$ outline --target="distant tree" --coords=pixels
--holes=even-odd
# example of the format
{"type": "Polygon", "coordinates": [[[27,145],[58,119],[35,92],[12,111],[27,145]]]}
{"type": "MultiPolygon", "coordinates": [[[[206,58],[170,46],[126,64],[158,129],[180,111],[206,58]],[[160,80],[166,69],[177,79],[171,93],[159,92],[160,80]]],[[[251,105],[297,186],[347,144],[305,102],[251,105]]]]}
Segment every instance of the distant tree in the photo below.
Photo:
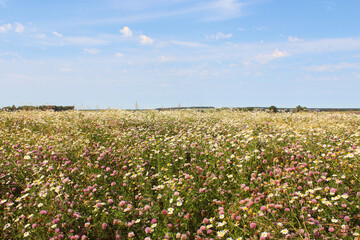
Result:
{"type": "Polygon", "coordinates": [[[24,105],[22,106],[20,106],[17,108],[18,110],[29,111],[35,110],[35,107],[34,106],[24,105]]]}
{"type": "Polygon", "coordinates": [[[269,112],[277,113],[278,112],[278,108],[277,107],[272,105],[273,106],[271,106],[268,108],[269,112]]]}
{"type": "Polygon", "coordinates": [[[297,107],[296,105],[295,112],[298,112],[307,111],[307,108],[305,107],[303,107],[299,105],[297,107]]]}

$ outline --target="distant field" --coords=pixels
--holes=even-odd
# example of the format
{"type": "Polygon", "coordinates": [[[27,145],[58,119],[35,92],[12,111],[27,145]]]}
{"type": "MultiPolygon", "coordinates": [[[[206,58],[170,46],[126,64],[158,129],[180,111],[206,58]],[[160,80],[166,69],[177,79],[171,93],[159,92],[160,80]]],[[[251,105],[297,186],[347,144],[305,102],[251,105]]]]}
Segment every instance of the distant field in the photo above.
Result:
{"type": "Polygon", "coordinates": [[[275,114],[260,112],[179,110],[175,111],[140,111],[0,112],[0,239],[227,239],[359,239],[360,229],[360,115],[352,113],[279,113],[275,114]]]}

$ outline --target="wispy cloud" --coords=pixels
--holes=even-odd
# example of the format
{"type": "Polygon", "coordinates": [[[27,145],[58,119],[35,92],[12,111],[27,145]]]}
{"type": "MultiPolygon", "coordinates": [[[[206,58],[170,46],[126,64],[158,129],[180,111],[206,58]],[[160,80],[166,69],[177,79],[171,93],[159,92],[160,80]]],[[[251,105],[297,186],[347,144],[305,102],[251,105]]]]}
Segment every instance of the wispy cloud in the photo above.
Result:
{"type": "Polygon", "coordinates": [[[167,62],[175,60],[175,58],[174,57],[164,56],[163,55],[159,57],[159,60],[162,62],[167,62]]]}
{"type": "Polygon", "coordinates": [[[209,3],[208,8],[215,15],[207,17],[208,20],[222,20],[234,18],[239,17],[243,15],[243,7],[246,5],[236,0],[216,0],[209,3]]]}
{"type": "Polygon", "coordinates": [[[341,63],[335,64],[331,64],[315,65],[304,68],[308,71],[321,72],[333,72],[342,70],[347,69],[360,69],[360,65],[352,63],[347,63],[343,62],[341,63]]]}
{"type": "MultiPolygon", "coordinates": [[[[168,43],[181,46],[195,48],[202,47],[206,46],[204,44],[196,42],[186,41],[171,40],[171,41],[168,42],[168,43]]],[[[165,44],[166,46],[166,43],[165,44]]]]}
{"type": "Polygon", "coordinates": [[[64,41],[65,44],[76,45],[82,45],[91,46],[104,45],[108,44],[109,41],[101,37],[81,37],[75,36],[73,37],[64,37],[63,41],[64,41]]]}
{"type": "Polygon", "coordinates": [[[301,42],[305,40],[294,36],[288,36],[288,41],[291,42],[301,42]]]}
{"type": "Polygon", "coordinates": [[[129,27],[125,26],[123,28],[118,31],[123,34],[121,35],[125,37],[126,37],[128,38],[133,36],[133,32],[132,31],[129,27]]]}
{"type": "Polygon", "coordinates": [[[360,79],[360,73],[356,72],[351,73],[354,75],[352,76],[356,76],[355,77],[360,79]]]}
{"type": "Polygon", "coordinates": [[[118,5],[118,10],[124,13],[119,17],[112,17],[97,19],[89,19],[84,21],[71,23],[72,25],[76,24],[83,25],[99,25],[112,23],[125,24],[141,22],[147,22],[153,20],[170,17],[193,18],[202,21],[219,21],[241,17],[246,15],[244,9],[246,6],[256,4],[262,1],[252,1],[242,2],[239,0],[220,0],[198,1],[179,0],[167,1],[157,1],[154,5],[154,1],[140,0],[134,0],[129,3],[125,1],[116,1],[116,5],[118,5]],[[179,5],[182,2],[186,4],[179,5]],[[130,7],[131,11],[127,11],[130,7]]]}
{"type": "Polygon", "coordinates": [[[0,5],[1,7],[5,7],[6,5],[6,0],[0,0],[0,5]]]}
{"type": "Polygon", "coordinates": [[[119,52],[114,55],[118,58],[124,57],[125,56],[121,53],[119,52]]]}
{"type": "MultiPolygon", "coordinates": [[[[280,51],[279,49],[275,49],[271,54],[260,54],[255,57],[254,60],[259,63],[264,64],[265,64],[272,60],[284,57],[290,56],[290,54],[288,52],[284,51],[280,51]]],[[[246,66],[246,63],[245,64],[246,66]]]]}
{"type": "Polygon", "coordinates": [[[62,67],[64,68],[60,68],[60,72],[72,72],[72,69],[68,67],[62,67]]]}
{"type": "Polygon", "coordinates": [[[209,71],[205,69],[196,69],[192,68],[190,69],[178,69],[177,71],[177,75],[180,76],[195,77],[193,76],[200,77],[204,77],[209,75],[209,71]]]}
{"type": "Polygon", "coordinates": [[[40,39],[45,39],[46,38],[46,34],[40,33],[42,34],[37,34],[36,33],[35,38],[40,39]]]}
{"type": "Polygon", "coordinates": [[[325,9],[328,10],[334,10],[336,6],[336,3],[332,1],[326,1],[328,2],[324,2],[325,6],[325,9]]]}
{"type": "Polygon", "coordinates": [[[25,29],[24,25],[23,25],[20,23],[15,23],[15,32],[19,33],[23,33],[25,29]]]}
{"type": "Polygon", "coordinates": [[[101,50],[94,48],[84,48],[84,53],[87,53],[91,55],[96,55],[100,53],[101,51],[101,50]]]}
{"type": "Polygon", "coordinates": [[[6,52],[0,52],[0,56],[7,56],[20,57],[20,55],[16,52],[4,51],[6,52]]]}
{"type": "Polygon", "coordinates": [[[264,31],[268,31],[270,29],[268,27],[264,26],[259,26],[261,27],[256,27],[253,29],[260,32],[264,31]]]}
{"type": "Polygon", "coordinates": [[[306,75],[308,76],[304,76],[296,80],[299,82],[332,82],[336,81],[335,82],[340,80],[340,77],[338,76],[318,76],[306,75]]]}
{"type": "Polygon", "coordinates": [[[208,36],[205,37],[208,39],[217,39],[215,40],[222,39],[226,39],[231,38],[233,34],[231,33],[226,34],[221,32],[218,32],[218,33],[208,36]]]}
{"type": "Polygon", "coordinates": [[[54,31],[55,32],[52,32],[53,35],[58,37],[62,37],[63,35],[59,33],[54,31]]]}
{"type": "MultiPolygon", "coordinates": [[[[235,61],[240,62],[247,66],[254,63],[259,63],[264,64],[277,59],[294,56],[305,56],[303,55],[314,56],[320,54],[334,53],[339,52],[351,52],[360,50],[360,38],[334,38],[330,39],[324,38],[326,39],[311,39],[304,41],[296,42],[282,41],[278,42],[236,43],[227,42],[224,44],[213,45],[211,46],[203,45],[203,49],[193,55],[202,55],[204,58],[225,61],[235,61]]],[[[343,65],[340,67],[349,67],[349,65],[343,65]]]]}
{"type": "Polygon", "coordinates": [[[86,36],[67,36],[59,35],[52,33],[57,38],[47,38],[45,34],[41,34],[36,36],[40,44],[50,46],[82,46],[80,47],[87,46],[93,46],[106,45],[112,42],[112,40],[107,38],[103,36],[88,37],[86,36]]]}
{"type": "Polygon", "coordinates": [[[341,51],[360,50],[360,40],[359,36],[354,38],[340,38],[316,39],[293,43],[294,42],[289,42],[288,44],[284,43],[282,44],[289,52],[294,53],[311,53],[332,52],[341,51]]]}
{"type": "Polygon", "coordinates": [[[153,44],[154,40],[151,38],[145,35],[141,35],[140,37],[140,41],[141,45],[149,45],[153,44]]]}

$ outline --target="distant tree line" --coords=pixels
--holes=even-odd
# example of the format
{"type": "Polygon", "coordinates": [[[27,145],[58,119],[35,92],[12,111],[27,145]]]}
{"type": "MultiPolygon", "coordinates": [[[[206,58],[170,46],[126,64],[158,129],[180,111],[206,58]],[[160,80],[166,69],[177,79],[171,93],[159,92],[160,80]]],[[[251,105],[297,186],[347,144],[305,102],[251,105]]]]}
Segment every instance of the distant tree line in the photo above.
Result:
{"type": "MultiPolygon", "coordinates": [[[[299,105],[294,108],[296,109],[283,109],[283,111],[288,112],[304,112],[308,111],[306,107],[303,107],[299,105]]],[[[268,109],[269,113],[270,112],[276,113],[280,111],[279,110],[276,106],[270,106],[268,109]]]]}
{"type": "Polygon", "coordinates": [[[247,112],[258,111],[265,111],[274,113],[281,112],[304,112],[308,111],[308,109],[299,105],[294,108],[277,108],[277,107],[273,105],[269,107],[240,107],[230,108],[226,107],[220,108],[215,109],[218,111],[225,110],[230,110],[247,112]]]}
{"type": "Polygon", "coordinates": [[[193,106],[191,107],[176,107],[160,108],[159,108],[154,109],[160,111],[173,110],[179,110],[192,109],[196,109],[200,110],[205,109],[215,109],[214,107],[210,106],[193,106]]]}
{"type": "Polygon", "coordinates": [[[240,111],[247,112],[251,112],[255,110],[255,108],[253,107],[233,107],[231,108],[227,107],[223,107],[221,108],[216,108],[217,111],[227,110],[240,111]]]}
{"type": "Polygon", "coordinates": [[[5,111],[21,111],[19,110],[26,111],[32,111],[36,110],[45,111],[49,110],[59,112],[57,111],[62,111],[73,110],[76,108],[73,106],[65,106],[47,105],[33,106],[29,105],[25,105],[16,107],[17,106],[13,105],[11,106],[3,107],[2,110],[5,111]]]}

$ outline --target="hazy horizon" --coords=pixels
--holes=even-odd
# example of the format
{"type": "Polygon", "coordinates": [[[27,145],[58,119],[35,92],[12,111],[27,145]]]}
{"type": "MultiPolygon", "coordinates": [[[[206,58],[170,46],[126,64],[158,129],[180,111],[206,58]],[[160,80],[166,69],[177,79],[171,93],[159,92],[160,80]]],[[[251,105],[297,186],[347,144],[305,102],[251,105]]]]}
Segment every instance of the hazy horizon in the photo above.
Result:
{"type": "Polygon", "coordinates": [[[140,109],[183,106],[241,107],[265,107],[273,105],[280,108],[290,108],[299,105],[311,108],[359,108],[360,72],[360,30],[358,26],[360,1],[321,0],[317,1],[256,0],[252,1],[232,0],[175,0],[171,1],[159,0],[147,1],[143,0],[123,1],[112,0],[44,1],[0,0],[0,107],[15,105],[73,105],[77,108],[107,108],[134,109],[137,103],[140,109]]]}

